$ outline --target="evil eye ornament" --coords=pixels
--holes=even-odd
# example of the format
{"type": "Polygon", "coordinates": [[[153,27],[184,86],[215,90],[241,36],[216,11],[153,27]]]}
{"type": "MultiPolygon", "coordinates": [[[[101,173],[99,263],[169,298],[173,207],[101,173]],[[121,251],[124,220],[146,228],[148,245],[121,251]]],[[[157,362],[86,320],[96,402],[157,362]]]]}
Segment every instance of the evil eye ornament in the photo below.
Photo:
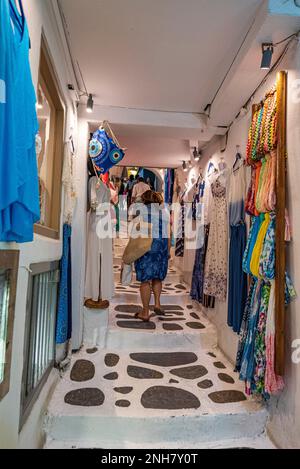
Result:
{"type": "Polygon", "coordinates": [[[115,149],[111,151],[110,155],[110,159],[113,164],[117,164],[118,163],[122,160],[124,156],[124,152],[122,150],[118,149],[115,149]]]}
{"type": "Polygon", "coordinates": [[[98,157],[101,153],[103,149],[101,142],[97,139],[95,139],[93,138],[90,143],[89,148],[89,154],[91,158],[94,158],[98,157]]]}
{"type": "Polygon", "coordinates": [[[89,154],[93,162],[100,174],[104,174],[108,172],[110,168],[117,164],[124,158],[125,154],[123,150],[118,147],[112,138],[108,135],[104,129],[98,129],[93,135],[93,137],[90,143],[89,154]]]}

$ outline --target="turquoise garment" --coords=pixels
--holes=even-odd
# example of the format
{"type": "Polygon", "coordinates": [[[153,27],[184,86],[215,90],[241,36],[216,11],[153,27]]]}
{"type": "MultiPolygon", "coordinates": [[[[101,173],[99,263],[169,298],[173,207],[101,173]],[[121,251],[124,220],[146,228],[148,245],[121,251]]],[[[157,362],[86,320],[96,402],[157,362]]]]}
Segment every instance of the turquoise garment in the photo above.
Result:
{"type": "MultiPolygon", "coordinates": [[[[14,82],[14,70],[13,61],[14,57],[13,50],[14,48],[12,30],[10,22],[10,13],[9,0],[0,1],[0,179],[0,212],[11,204],[17,197],[17,188],[15,184],[16,156],[16,127],[14,121],[14,108],[15,106],[13,80],[14,82]]],[[[1,232],[1,216],[0,218],[0,234],[1,232]]]]}
{"type": "Polygon", "coordinates": [[[33,86],[29,61],[29,46],[30,40],[26,21],[21,2],[20,3],[22,14],[20,15],[12,0],[1,0],[1,47],[3,42],[5,46],[3,52],[1,49],[1,79],[10,84],[6,88],[6,104],[0,104],[1,109],[0,118],[0,127],[5,129],[1,136],[0,157],[1,177],[0,206],[0,241],[9,242],[14,241],[20,243],[33,241],[33,226],[40,218],[38,173],[35,146],[35,139],[38,129],[38,124],[35,105],[36,101],[35,91],[33,86]]]}

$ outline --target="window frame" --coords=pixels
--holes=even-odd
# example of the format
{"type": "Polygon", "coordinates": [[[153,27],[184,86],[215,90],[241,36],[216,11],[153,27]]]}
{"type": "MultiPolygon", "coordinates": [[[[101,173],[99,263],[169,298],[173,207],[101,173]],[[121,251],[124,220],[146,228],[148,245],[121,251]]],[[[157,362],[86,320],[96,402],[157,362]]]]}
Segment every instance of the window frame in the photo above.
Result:
{"type": "Polygon", "coordinates": [[[15,313],[16,299],[19,262],[20,250],[0,250],[0,267],[10,271],[10,294],[8,310],[6,342],[6,352],[4,370],[4,379],[0,386],[0,403],[8,393],[10,389],[11,366],[12,360],[13,338],[14,325],[15,313]]]}
{"type": "MultiPolygon", "coordinates": [[[[49,364],[42,377],[34,389],[32,389],[28,396],[25,396],[28,372],[29,364],[29,355],[31,343],[30,338],[30,334],[32,322],[34,319],[32,315],[33,299],[33,284],[34,276],[51,271],[60,270],[60,261],[51,261],[38,263],[30,265],[26,305],[26,316],[24,338],[23,369],[22,380],[21,397],[19,431],[21,431],[23,426],[27,420],[49,376],[55,365],[55,356],[49,364]]],[[[54,334],[54,341],[53,346],[55,352],[55,336],[54,334]]],[[[57,290],[59,286],[59,280],[58,278],[57,290]]],[[[58,294],[57,296],[57,304],[58,302],[58,294]]]]}
{"type": "MultiPolygon", "coordinates": [[[[49,219],[50,220],[49,227],[36,223],[34,227],[34,232],[39,235],[55,240],[59,240],[61,235],[62,187],[62,177],[64,153],[64,139],[66,119],[65,120],[66,108],[53,64],[44,35],[42,35],[40,55],[39,75],[38,84],[43,84],[47,92],[47,98],[53,105],[55,109],[55,115],[54,122],[50,124],[53,131],[52,143],[53,149],[52,171],[50,184],[51,190],[51,199],[49,219]]],[[[49,206],[45,208],[49,211],[49,206]]]]}

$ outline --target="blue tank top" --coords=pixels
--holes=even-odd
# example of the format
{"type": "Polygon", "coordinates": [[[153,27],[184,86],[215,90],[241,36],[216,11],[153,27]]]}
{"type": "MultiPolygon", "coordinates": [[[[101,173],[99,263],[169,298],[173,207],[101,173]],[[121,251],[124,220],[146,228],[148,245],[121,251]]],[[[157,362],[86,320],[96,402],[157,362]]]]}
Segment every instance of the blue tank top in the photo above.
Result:
{"type": "Polygon", "coordinates": [[[21,2],[21,16],[12,0],[1,0],[1,27],[1,44],[3,39],[5,46],[4,55],[1,50],[0,67],[2,80],[6,82],[6,102],[3,106],[4,110],[0,115],[0,128],[4,122],[3,142],[0,147],[1,184],[0,195],[0,241],[28,242],[33,240],[33,225],[40,219],[37,162],[35,148],[35,137],[38,130],[38,124],[36,112],[36,97],[31,75],[29,59],[29,34],[21,2]]]}

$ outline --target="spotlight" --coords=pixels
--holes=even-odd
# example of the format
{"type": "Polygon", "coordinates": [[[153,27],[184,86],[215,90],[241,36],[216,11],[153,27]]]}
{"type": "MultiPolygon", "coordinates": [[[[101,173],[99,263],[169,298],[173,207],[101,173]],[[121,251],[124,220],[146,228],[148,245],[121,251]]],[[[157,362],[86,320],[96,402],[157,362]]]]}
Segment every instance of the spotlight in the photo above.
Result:
{"type": "Polygon", "coordinates": [[[187,165],[185,161],[183,161],[182,168],[184,172],[187,172],[188,170],[187,165]]]}
{"type": "Polygon", "coordinates": [[[194,146],[193,156],[195,161],[198,162],[200,161],[202,154],[200,150],[199,150],[195,147],[194,146]]]}
{"type": "Polygon", "coordinates": [[[92,113],[93,111],[94,103],[92,94],[89,94],[88,97],[87,103],[87,107],[86,109],[88,113],[92,113]]]}
{"type": "Polygon", "coordinates": [[[271,68],[272,58],[274,50],[274,47],[272,43],[263,43],[262,46],[262,56],[261,69],[264,70],[268,70],[271,68]]]}

